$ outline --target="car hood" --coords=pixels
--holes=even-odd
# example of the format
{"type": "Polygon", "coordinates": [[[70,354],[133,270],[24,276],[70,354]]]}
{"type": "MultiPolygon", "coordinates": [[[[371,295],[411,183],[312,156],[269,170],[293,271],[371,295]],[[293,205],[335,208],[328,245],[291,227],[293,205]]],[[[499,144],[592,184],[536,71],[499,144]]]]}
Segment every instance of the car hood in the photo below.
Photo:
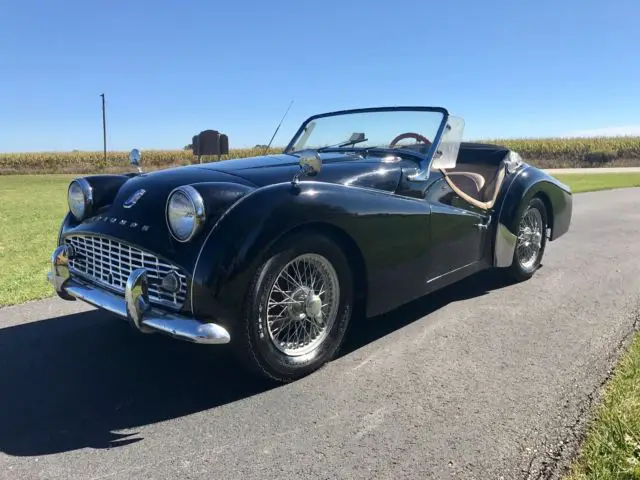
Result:
{"type": "MultiPolygon", "coordinates": [[[[164,222],[164,209],[168,196],[172,190],[180,186],[205,182],[216,182],[233,183],[255,188],[282,182],[289,182],[299,170],[298,156],[281,154],[228,160],[173,168],[145,173],[133,176],[121,186],[106,215],[140,223],[145,220],[157,224],[164,222]],[[125,208],[124,203],[140,189],[146,190],[144,194],[133,207],[125,208]]],[[[402,161],[395,163],[384,163],[380,157],[369,157],[364,159],[358,156],[341,154],[321,154],[322,168],[318,175],[305,177],[310,180],[394,191],[398,183],[402,161]]]]}
{"type": "Polygon", "coordinates": [[[121,186],[107,214],[116,216],[123,219],[140,223],[144,221],[156,224],[165,223],[165,207],[167,199],[172,190],[180,186],[204,182],[214,182],[237,183],[249,186],[256,187],[251,182],[234,175],[219,171],[203,171],[203,169],[186,166],[146,173],[132,177],[121,186]],[[146,191],[133,207],[125,208],[124,203],[136,192],[142,189],[146,191]]]}
{"type": "MultiPolygon", "coordinates": [[[[230,174],[213,170],[209,171],[189,166],[146,173],[133,176],[125,181],[119,188],[113,199],[100,207],[90,218],[77,225],[69,225],[64,234],[98,234],[116,238],[127,243],[136,244],[148,250],[176,256],[178,265],[188,268],[198,250],[199,241],[191,242],[186,249],[172,240],[168,231],[165,211],[167,199],[172,190],[183,185],[206,182],[224,182],[219,185],[243,185],[256,188],[251,182],[230,174]],[[125,207],[125,202],[143,189],[144,193],[133,206],[125,207]]],[[[225,208],[227,203],[233,200],[233,196],[229,195],[220,202],[220,208],[225,208]]],[[[212,221],[217,212],[213,212],[212,221]]]]}
{"type": "MultiPolygon", "coordinates": [[[[380,189],[387,191],[394,191],[399,181],[401,167],[410,165],[416,167],[415,162],[401,160],[394,163],[385,163],[381,157],[370,156],[365,158],[352,154],[321,153],[322,167],[319,175],[306,177],[310,180],[380,189]]],[[[262,186],[290,181],[299,170],[299,157],[294,155],[280,154],[228,160],[203,164],[198,167],[204,170],[220,172],[236,176],[252,183],[257,186],[262,186]]]]}
{"type": "MultiPolygon", "coordinates": [[[[210,199],[207,217],[207,228],[211,228],[217,219],[235,200],[253,189],[276,183],[289,182],[299,170],[298,157],[290,155],[268,155],[270,156],[238,159],[166,169],[131,176],[118,189],[113,199],[99,209],[92,217],[77,225],[69,225],[63,233],[96,234],[105,235],[172,258],[175,263],[189,271],[206,236],[202,235],[187,244],[181,244],[172,239],[168,230],[165,211],[167,199],[172,190],[182,185],[207,184],[209,189],[204,197],[206,204],[210,199]],[[125,207],[125,203],[141,190],[145,190],[134,205],[125,207]]],[[[305,179],[391,191],[395,191],[399,181],[403,162],[385,164],[380,158],[362,159],[358,156],[335,155],[323,155],[322,171],[317,175],[305,179]]]]}

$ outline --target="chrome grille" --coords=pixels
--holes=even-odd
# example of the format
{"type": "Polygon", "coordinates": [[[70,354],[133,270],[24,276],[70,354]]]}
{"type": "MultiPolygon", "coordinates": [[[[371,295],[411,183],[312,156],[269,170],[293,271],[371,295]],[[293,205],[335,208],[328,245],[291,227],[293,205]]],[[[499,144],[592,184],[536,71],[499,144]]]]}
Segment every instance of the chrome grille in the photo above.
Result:
{"type": "Polygon", "coordinates": [[[179,271],[177,267],[162,261],[154,255],[136,248],[105,237],[89,235],[73,235],[65,238],[65,242],[74,248],[75,256],[69,260],[69,266],[71,273],[80,276],[119,293],[124,294],[127,279],[131,272],[138,268],[146,268],[149,282],[149,299],[153,303],[176,309],[180,309],[185,301],[187,285],[186,276],[179,271]],[[180,280],[180,286],[176,294],[164,291],[160,287],[161,279],[171,271],[175,272],[180,280]]]}

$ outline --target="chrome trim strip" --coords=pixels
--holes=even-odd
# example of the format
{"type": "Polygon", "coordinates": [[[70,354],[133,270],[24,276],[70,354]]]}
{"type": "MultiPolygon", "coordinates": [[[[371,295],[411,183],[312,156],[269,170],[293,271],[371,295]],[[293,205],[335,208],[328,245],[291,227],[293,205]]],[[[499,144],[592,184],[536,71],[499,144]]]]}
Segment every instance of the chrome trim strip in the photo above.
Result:
{"type": "MultiPolygon", "coordinates": [[[[212,323],[202,323],[194,319],[177,314],[159,310],[150,307],[148,301],[148,295],[145,299],[145,286],[146,278],[144,269],[140,269],[133,272],[128,278],[127,287],[124,298],[84,282],[74,277],[66,280],[62,291],[74,299],[78,299],[114,314],[131,323],[133,327],[144,333],[159,332],[173,337],[182,340],[205,344],[224,344],[230,342],[230,335],[226,329],[219,325],[212,323]]],[[[55,270],[48,273],[49,281],[55,285],[59,282],[55,270]]]]}
{"type": "MultiPolygon", "coordinates": [[[[509,191],[516,181],[518,177],[530,167],[530,165],[523,163],[515,175],[513,179],[504,193],[504,198],[501,204],[500,210],[497,217],[498,223],[498,227],[496,230],[496,236],[494,242],[494,266],[498,267],[497,262],[497,257],[496,255],[498,247],[498,239],[501,234],[499,226],[503,225],[500,221],[505,202],[507,198],[509,191]]],[[[513,254],[513,250],[510,259],[506,265],[501,261],[502,265],[500,265],[506,267],[511,266],[513,254]]],[[[505,257],[502,256],[506,254],[506,250],[501,252],[501,260],[505,257]]],[[[508,230],[505,226],[506,231],[513,234],[508,230]]],[[[506,238],[504,239],[508,241],[510,239],[506,238]]],[[[508,154],[504,156],[506,158],[508,154]]]]}
{"type": "Polygon", "coordinates": [[[473,265],[478,263],[478,261],[474,261],[472,262],[467,264],[460,267],[454,269],[450,271],[427,280],[427,284],[431,283],[439,279],[456,272],[469,267],[473,265]]]}
{"type": "MultiPolygon", "coordinates": [[[[357,185],[338,183],[330,183],[313,180],[306,180],[297,185],[314,185],[325,186],[329,185],[333,187],[342,187],[350,189],[355,189],[377,194],[395,197],[404,200],[409,200],[415,203],[425,203],[425,199],[409,196],[399,194],[394,191],[382,190],[376,188],[357,185]]],[[[282,185],[282,183],[271,185],[268,187],[282,185]]]]}
{"type": "Polygon", "coordinates": [[[494,267],[509,267],[512,263],[517,240],[517,236],[508,230],[509,229],[500,222],[498,225],[495,243],[494,254],[494,267]]]}

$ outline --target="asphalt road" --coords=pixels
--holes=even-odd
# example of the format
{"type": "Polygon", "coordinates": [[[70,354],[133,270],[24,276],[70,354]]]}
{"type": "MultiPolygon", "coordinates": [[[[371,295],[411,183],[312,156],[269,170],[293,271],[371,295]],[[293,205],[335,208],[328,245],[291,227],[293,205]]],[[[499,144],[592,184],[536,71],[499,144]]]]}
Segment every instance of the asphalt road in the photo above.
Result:
{"type": "Polygon", "coordinates": [[[557,463],[553,457],[565,458],[573,451],[589,407],[637,323],[640,302],[640,188],[576,195],[573,226],[566,236],[549,245],[542,269],[528,282],[505,286],[495,274],[480,274],[384,316],[360,322],[351,333],[343,355],[322,370],[294,384],[276,387],[250,379],[228,359],[226,348],[183,344],[160,336],[137,336],[122,322],[77,303],[48,300],[0,310],[0,478],[92,479],[115,478],[207,479],[400,478],[546,478],[557,463]]]}

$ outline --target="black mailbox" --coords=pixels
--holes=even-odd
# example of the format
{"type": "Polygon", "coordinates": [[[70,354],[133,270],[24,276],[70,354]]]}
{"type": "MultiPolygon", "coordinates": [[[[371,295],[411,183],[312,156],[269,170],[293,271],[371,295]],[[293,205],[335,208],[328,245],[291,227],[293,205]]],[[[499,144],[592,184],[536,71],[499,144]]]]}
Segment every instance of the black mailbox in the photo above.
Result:
{"type": "Polygon", "coordinates": [[[228,154],[229,147],[228,140],[228,136],[225,134],[220,134],[219,147],[220,145],[220,153],[223,154],[228,154]]]}
{"type": "Polygon", "coordinates": [[[198,155],[199,147],[199,137],[198,135],[194,135],[192,138],[192,151],[194,155],[198,155]]]}
{"type": "Polygon", "coordinates": [[[193,137],[192,145],[193,147],[193,154],[198,156],[209,155],[223,155],[228,153],[228,136],[215,130],[206,130],[193,137]]]}

